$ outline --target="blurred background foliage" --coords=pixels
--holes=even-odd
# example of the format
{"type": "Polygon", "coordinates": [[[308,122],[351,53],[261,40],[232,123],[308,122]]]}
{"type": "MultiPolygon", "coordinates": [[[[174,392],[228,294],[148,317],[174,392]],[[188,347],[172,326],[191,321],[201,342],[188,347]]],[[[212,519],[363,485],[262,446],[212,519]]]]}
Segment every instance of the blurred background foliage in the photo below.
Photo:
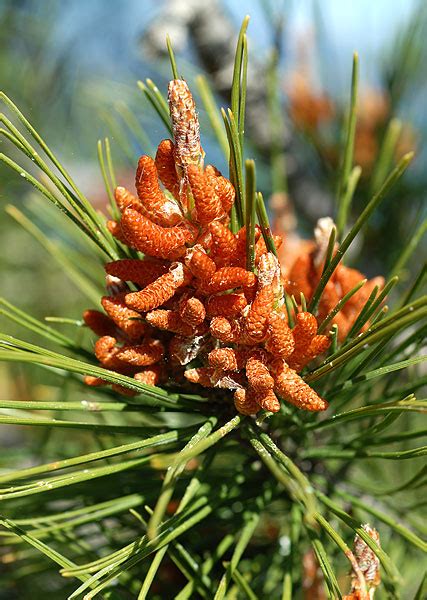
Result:
{"type": "MultiPolygon", "coordinates": [[[[303,236],[308,238],[318,217],[336,213],[339,153],[350,84],[352,50],[359,50],[361,69],[359,111],[355,159],[364,171],[352,208],[357,215],[391,166],[407,149],[418,148],[414,165],[371,221],[364,239],[352,251],[353,264],[370,276],[390,273],[399,252],[409,241],[426,208],[427,177],[425,140],[427,133],[425,64],[427,59],[426,4],[421,0],[385,2],[343,2],[250,0],[244,10],[253,16],[249,33],[250,59],[247,137],[251,155],[256,158],[259,186],[265,198],[273,198],[279,227],[290,230],[296,225],[303,236]],[[389,135],[392,151],[382,157],[383,140],[389,135]],[[280,217],[285,206],[285,223],[280,217]]],[[[2,0],[0,7],[0,64],[3,90],[19,105],[100,211],[108,203],[97,163],[96,140],[109,136],[119,183],[130,184],[138,155],[151,152],[166,133],[135,82],[150,76],[163,91],[171,75],[164,44],[166,31],[171,35],[180,69],[198,98],[198,73],[209,75],[219,105],[228,105],[236,34],[243,16],[240,2],[232,1],[157,0],[73,1],[2,0]]],[[[31,222],[55,241],[57,215],[52,210],[52,220],[42,219],[38,198],[14,172],[0,166],[1,295],[37,317],[58,316],[77,318],[89,304],[46,251],[4,208],[7,204],[26,209],[31,222]]],[[[90,400],[92,393],[75,384],[72,375],[64,388],[64,378],[28,366],[2,365],[0,369],[0,391],[3,398],[60,400],[90,400]]],[[[50,444],[56,448],[61,432],[49,430],[26,437],[25,429],[2,432],[1,442],[19,456],[25,443],[39,459],[50,456],[50,444]]],[[[211,162],[226,171],[224,160],[213,136],[209,137],[206,116],[199,102],[203,144],[211,162]]],[[[16,598],[27,598],[32,591],[31,573],[24,568],[16,598]]],[[[83,252],[72,233],[66,241],[70,258],[76,251],[83,252]]],[[[412,257],[407,276],[418,270],[423,247],[412,257]]],[[[94,491],[94,502],[109,498],[104,483],[94,491]]],[[[102,287],[98,269],[93,268],[93,285],[102,287]]],[[[91,278],[92,259],[88,256],[87,275],[91,278]]],[[[406,573],[418,575],[416,563],[406,573]]],[[[57,598],[55,588],[43,597],[57,598]]],[[[396,545],[394,558],[399,562],[400,547],[396,545]]],[[[0,598],[12,598],[8,589],[0,598]]],[[[39,589],[49,589],[40,579],[39,589]]]]}

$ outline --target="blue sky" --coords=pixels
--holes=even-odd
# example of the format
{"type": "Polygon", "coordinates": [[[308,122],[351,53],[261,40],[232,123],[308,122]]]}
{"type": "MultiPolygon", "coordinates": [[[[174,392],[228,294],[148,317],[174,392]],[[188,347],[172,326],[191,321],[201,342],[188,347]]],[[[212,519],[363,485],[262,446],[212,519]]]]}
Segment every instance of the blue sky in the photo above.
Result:
{"type": "MultiPolygon", "coordinates": [[[[269,0],[274,7],[284,6],[287,17],[290,44],[305,31],[309,31],[315,2],[321,6],[328,44],[334,49],[339,59],[339,67],[351,61],[352,51],[359,50],[364,75],[370,79],[375,77],[375,64],[385,44],[392,40],[397,29],[410,15],[417,0],[269,0]]],[[[77,45],[72,45],[82,66],[90,68],[96,67],[108,72],[108,64],[127,64],[131,67],[140,57],[135,42],[153,16],[167,7],[167,0],[117,0],[113,2],[72,0],[68,3],[60,4],[57,23],[56,44],[66,44],[77,37],[77,45]]],[[[240,0],[227,0],[222,3],[238,24],[246,13],[251,14],[251,23],[249,32],[260,49],[269,45],[268,30],[259,0],[250,0],[244,3],[240,0]]]]}

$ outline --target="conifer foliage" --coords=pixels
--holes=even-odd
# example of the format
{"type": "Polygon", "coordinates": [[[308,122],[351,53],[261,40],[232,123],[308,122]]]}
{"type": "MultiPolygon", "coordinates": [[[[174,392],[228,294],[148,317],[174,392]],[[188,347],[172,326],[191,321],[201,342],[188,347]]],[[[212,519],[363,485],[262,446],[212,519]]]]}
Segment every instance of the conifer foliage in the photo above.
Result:
{"type": "Polygon", "coordinates": [[[403,156],[379,186],[352,226],[345,223],[356,183],[352,174],[358,60],[354,59],[350,107],[339,175],[338,229],[330,216],[320,221],[311,242],[302,242],[293,257],[286,235],[271,228],[262,194],[258,191],[254,160],[246,157],[244,126],[248,53],[246,18],[238,36],[230,108],[217,111],[205,82],[202,104],[230,164],[226,175],[209,163],[201,144],[199,119],[192,91],[179,71],[168,39],[172,73],[167,99],[150,80],[139,86],[167,128],[170,137],[159,141],[155,156],[143,155],[136,161],[135,191],[117,183],[108,139],[99,143],[100,164],[110,202],[109,217],[97,212],[33,126],[4,93],[1,132],[8,144],[0,159],[29,182],[46,201],[38,206],[47,219],[61,210],[61,240],[56,246],[25,214],[11,205],[7,211],[46,247],[89,304],[83,315],[56,319],[56,323],[41,322],[5,298],[0,301],[1,314],[28,332],[20,339],[3,332],[0,337],[0,360],[37,366],[58,382],[56,395],[19,400],[0,399],[0,425],[45,431],[49,446],[26,447],[3,462],[0,477],[2,558],[6,587],[19,580],[24,593],[51,598],[215,598],[344,598],[355,600],[407,597],[408,587],[424,598],[422,574],[413,568],[426,549],[419,491],[425,483],[422,417],[427,405],[417,394],[426,382],[421,367],[427,300],[421,293],[425,267],[403,288],[398,278],[410,254],[403,248],[398,271],[368,280],[348,264],[346,251],[411,163],[412,152],[403,156]]]}

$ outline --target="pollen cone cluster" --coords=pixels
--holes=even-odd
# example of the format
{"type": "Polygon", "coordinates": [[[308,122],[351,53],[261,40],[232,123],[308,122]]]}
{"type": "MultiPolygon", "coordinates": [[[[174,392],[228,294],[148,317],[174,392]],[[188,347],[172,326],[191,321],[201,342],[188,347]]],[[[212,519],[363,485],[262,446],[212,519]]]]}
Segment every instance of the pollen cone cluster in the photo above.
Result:
{"type": "MultiPolygon", "coordinates": [[[[334,224],[331,218],[327,217],[319,220],[315,229],[314,241],[301,240],[292,256],[290,252],[283,255],[282,271],[286,292],[299,301],[302,293],[307,301],[310,301],[318,284],[322,274],[331,229],[334,224]]],[[[335,307],[340,300],[358,284],[365,280],[365,276],[359,271],[339,263],[327,284],[319,303],[317,318],[320,323],[335,307]]],[[[331,323],[338,325],[338,337],[340,341],[345,339],[359,314],[376,286],[380,291],[384,285],[384,278],[380,276],[366,281],[364,285],[347,301],[333,319],[331,323]]],[[[367,328],[370,324],[366,324],[363,329],[367,328]]]]}
{"type": "MultiPolygon", "coordinates": [[[[230,215],[235,196],[233,185],[213,166],[203,164],[204,154],[200,144],[198,119],[191,93],[183,80],[173,80],[169,86],[169,101],[174,139],[160,142],[154,161],[150,156],[142,156],[138,163],[134,194],[120,186],[114,191],[121,218],[108,224],[111,232],[121,243],[140,253],[137,258],[128,258],[108,263],[106,267],[110,293],[100,301],[105,312],[90,310],[84,313],[85,323],[100,337],[95,345],[95,355],[102,366],[153,386],[172,379],[176,386],[230,389],[237,411],[243,414],[256,414],[261,408],[274,412],[279,410],[281,400],[310,411],[324,410],[328,405],[298,374],[310,361],[326,351],[330,343],[328,337],[317,333],[317,319],[309,312],[298,312],[293,329],[289,326],[283,299],[284,291],[280,265],[276,257],[268,252],[259,228],[255,233],[255,272],[246,269],[246,232],[244,227],[233,234],[229,227],[230,215]]],[[[87,377],[88,385],[105,385],[103,379],[87,377]]],[[[116,390],[129,393],[126,389],[114,386],[116,390]]],[[[277,247],[282,239],[275,237],[277,247]]]]}

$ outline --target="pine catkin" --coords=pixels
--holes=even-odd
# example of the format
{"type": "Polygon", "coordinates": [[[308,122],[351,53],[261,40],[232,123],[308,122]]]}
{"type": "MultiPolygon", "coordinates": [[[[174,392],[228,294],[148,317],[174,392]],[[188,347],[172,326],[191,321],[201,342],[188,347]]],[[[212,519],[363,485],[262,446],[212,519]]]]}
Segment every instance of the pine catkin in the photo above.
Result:
{"type": "Polygon", "coordinates": [[[182,321],[182,320],[178,312],[166,309],[159,309],[150,311],[146,315],[146,320],[151,326],[161,330],[167,331],[185,336],[189,336],[194,335],[194,328],[182,321]]]}
{"type": "Polygon", "coordinates": [[[158,225],[145,216],[131,208],[126,208],[123,213],[121,221],[121,232],[128,243],[132,247],[150,256],[168,259],[173,252],[175,255],[182,255],[185,251],[185,244],[193,239],[193,233],[187,228],[183,226],[165,227],[158,225]]]}
{"type": "Polygon", "coordinates": [[[237,246],[235,237],[228,227],[217,221],[215,221],[209,224],[209,230],[212,236],[211,255],[213,255],[215,261],[219,260],[225,265],[229,259],[237,252],[237,246]]]}
{"type": "Polygon", "coordinates": [[[243,294],[223,294],[225,295],[211,296],[206,300],[206,309],[208,316],[212,317],[217,316],[232,317],[236,317],[240,315],[242,311],[247,305],[247,300],[243,294]]]}
{"type": "Polygon", "coordinates": [[[242,287],[253,287],[256,283],[256,277],[252,272],[240,267],[223,267],[218,269],[211,278],[206,287],[206,291],[211,294],[242,287]]]}
{"type": "Polygon", "coordinates": [[[174,156],[175,150],[173,142],[168,139],[164,139],[160,143],[157,149],[155,160],[158,176],[165,188],[174,196],[176,200],[180,200],[180,184],[176,169],[174,156]]]}
{"type": "Polygon", "coordinates": [[[83,319],[87,327],[89,327],[96,335],[101,336],[107,335],[112,336],[116,333],[116,327],[114,322],[108,316],[101,312],[96,310],[86,310],[83,314],[83,319]]]}
{"type": "Polygon", "coordinates": [[[274,310],[269,316],[268,322],[269,324],[269,334],[266,343],[266,348],[276,356],[286,359],[291,355],[295,348],[295,339],[283,313],[279,313],[274,310]]]}
{"type": "Polygon", "coordinates": [[[216,266],[213,260],[207,255],[205,250],[198,244],[187,250],[184,259],[186,265],[192,274],[205,284],[209,282],[216,270],[216,266]]]}
{"type": "Polygon", "coordinates": [[[268,285],[259,291],[251,305],[245,320],[245,335],[251,343],[258,343],[264,340],[267,334],[268,322],[273,307],[274,299],[274,293],[272,285],[268,285]]]}
{"type": "Polygon", "coordinates": [[[126,295],[125,300],[127,305],[138,312],[143,313],[150,311],[160,306],[173,297],[178,288],[184,284],[188,278],[184,270],[182,263],[176,263],[170,267],[169,272],[162,275],[153,282],[146,286],[142,291],[130,293],[126,295]]]}
{"type": "Polygon", "coordinates": [[[197,222],[203,225],[208,225],[214,220],[224,216],[222,205],[220,200],[216,194],[210,179],[200,168],[193,164],[187,167],[187,175],[195,205],[195,215],[197,222]]]}
{"type": "Polygon", "coordinates": [[[136,210],[143,209],[143,207],[139,199],[124,187],[120,186],[115,188],[114,193],[115,201],[121,213],[128,207],[132,207],[136,209],[136,210]]]}
{"type": "Polygon", "coordinates": [[[326,410],[328,403],[317,395],[317,393],[292,369],[283,360],[275,359],[273,366],[273,370],[275,382],[275,392],[285,400],[301,409],[311,411],[319,411],[326,410]]]}
{"type": "Polygon", "coordinates": [[[104,296],[101,300],[101,304],[108,315],[121,330],[131,339],[136,339],[144,335],[147,326],[142,322],[141,315],[128,307],[125,301],[125,294],[115,296],[104,296]]]}
{"type": "Polygon", "coordinates": [[[206,310],[203,303],[199,299],[195,297],[191,297],[186,300],[179,309],[179,313],[183,321],[192,327],[196,327],[201,324],[204,320],[206,316],[206,310]]]}
{"type": "Polygon", "coordinates": [[[184,218],[178,205],[174,200],[168,199],[160,188],[158,181],[157,169],[155,163],[151,157],[145,155],[140,157],[136,173],[135,186],[139,197],[148,217],[155,223],[164,227],[170,227],[180,222],[184,218]]]}
{"type": "Polygon", "coordinates": [[[242,369],[246,361],[246,352],[241,350],[237,350],[233,348],[219,348],[211,351],[208,356],[209,365],[214,368],[226,371],[236,371],[242,369]]]}
{"type": "Polygon", "coordinates": [[[249,391],[243,388],[241,389],[237,389],[234,393],[234,403],[236,410],[240,413],[244,415],[249,415],[256,414],[260,410],[260,406],[257,404],[255,393],[249,391]]]}
{"type": "Polygon", "coordinates": [[[122,259],[105,264],[105,269],[108,274],[116,276],[125,281],[131,281],[139,286],[144,287],[153,282],[159,277],[168,271],[169,266],[167,262],[154,259],[146,259],[142,260],[136,259],[122,259]]]}
{"type": "Polygon", "coordinates": [[[262,356],[262,352],[256,351],[257,352],[252,352],[247,361],[245,366],[246,374],[250,388],[251,388],[256,392],[261,394],[273,389],[274,385],[274,380],[266,364],[266,359],[262,356]]]}
{"type": "Polygon", "coordinates": [[[214,190],[220,201],[225,214],[229,213],[235,200],[235,191],[233,186],[229,180],[221,175],[220,171],[212,165],[207,165],[205,171],[206,174],[213,184],[214,190]]]}
{"type": "Polygon", "coordinates": [[[150,366],[155,364],[164,356],[164,348],[159,340],[149,340],[143,344],[131,346],[125,346],[117,352],[117,358],[126,363],[137,366],[150,366]]]}

